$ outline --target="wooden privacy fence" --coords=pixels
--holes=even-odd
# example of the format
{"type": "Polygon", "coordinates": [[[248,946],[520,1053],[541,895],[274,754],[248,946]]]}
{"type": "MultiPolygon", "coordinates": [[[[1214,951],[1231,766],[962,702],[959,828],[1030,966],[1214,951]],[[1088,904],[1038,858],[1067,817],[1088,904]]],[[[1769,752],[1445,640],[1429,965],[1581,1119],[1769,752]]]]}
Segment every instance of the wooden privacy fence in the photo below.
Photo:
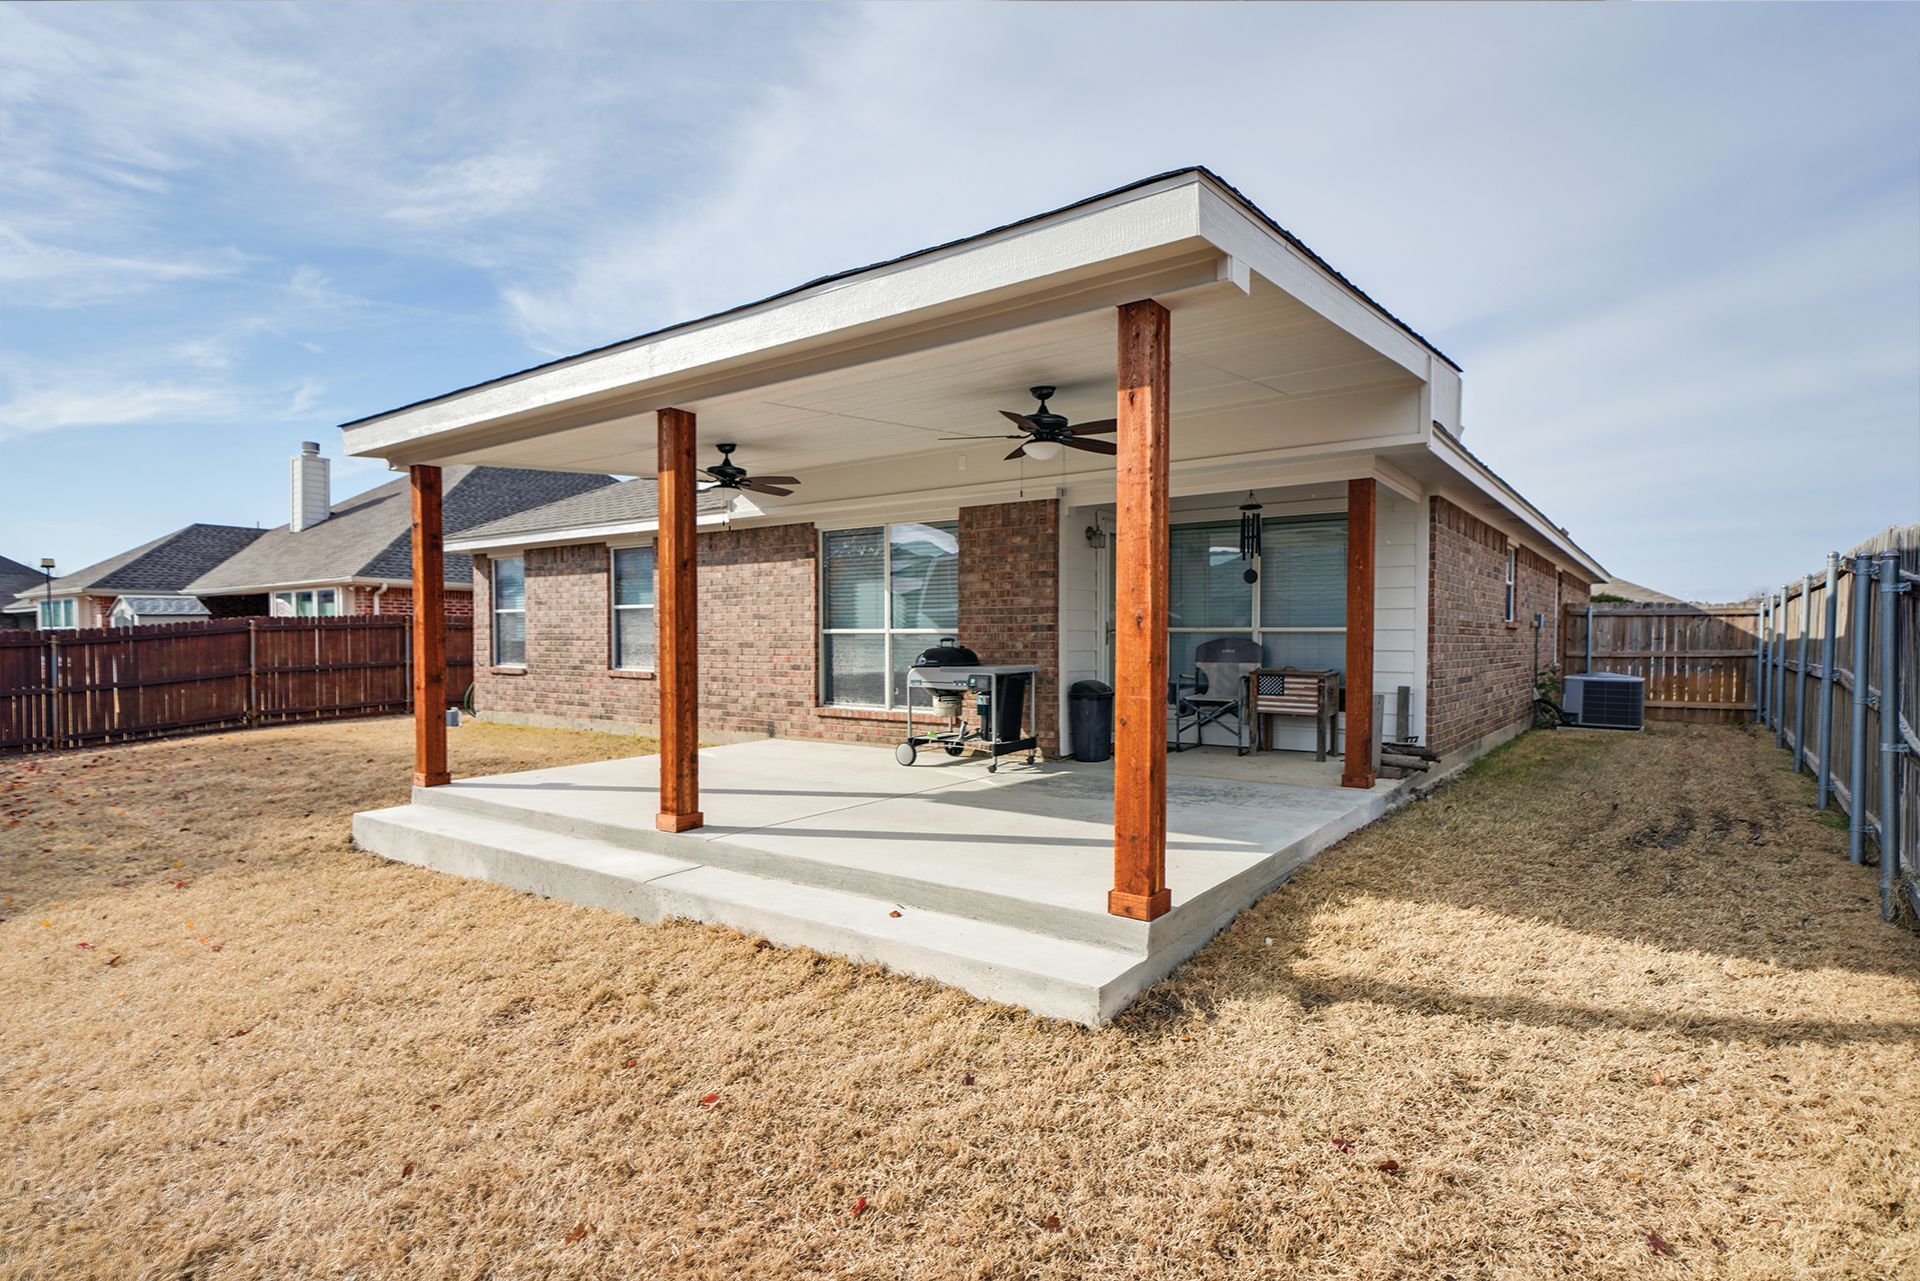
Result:
{"type": "Polygon", "coordinates": [[[1663,603],[1568,606],[1561,633],[1565,640],[1561,669],[1567,673],[1615,672],[1644,678],[1648,719],[1737,724],[1755,717],[1760,611],[1756,605],[1711,606],[1663,603]]]}
{"type": "MultiPolygon", "coordinates": [[[[399,713],[411,709],[410,621],[403,617],[227,619],[153,626],[65,631],[0,632],[0,753],[45,750],[280,722],[399,713]]],[[[472,679],[472,625],[451,621],[446,625],[448,705],[457,705],[472,679]]]]}
{"type": "Polygon", "coordinates": [[[1815,774],[1817,804],[1823,809],[1835,802],[1849,817],[1850,858],[1865,863],[1869,838],[1878,855],[1882,914],[1892,920],[1900,896],[1920,915],[1914,872],[1920,856],[1920,648],[1920,524],[1893,528],[1844,555],[1830,554],[1824,570],[1787,584],[1761,601],[1759,714],[1782,748],[1792,751],[1793,768],[1815,774]]]}

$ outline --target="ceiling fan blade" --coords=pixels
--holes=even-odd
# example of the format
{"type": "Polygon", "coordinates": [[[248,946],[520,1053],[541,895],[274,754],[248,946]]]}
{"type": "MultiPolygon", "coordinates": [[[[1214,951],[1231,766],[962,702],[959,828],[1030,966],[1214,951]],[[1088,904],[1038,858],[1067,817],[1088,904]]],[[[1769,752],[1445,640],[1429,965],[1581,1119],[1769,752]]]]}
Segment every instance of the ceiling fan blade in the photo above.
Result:
{"type": "Polygon", "coordinates": [[[1116,455],[1118,446],[1113,442],[1100,440],[1084,440],[1076,438],[1069,438],[1061,442],[1065,447],[1108,455],[1116,455]]]}
{"type": "Polygon", "coordinates": [[[1117,420],[1111,419],[1099,420],[1083,424],[1077,423],[1071,425],[1069,429],[1074,435],[1104,434],[1114,432],[1117,428],[1117,420]]]}
{"type": "Polygon", "coordinates": [[[768,484],[756,481],[752,485],[752,493],[775,496],[789,496],[793,491],[780,486],[768,484]]]}
{"type": "Polygon", "coordinates": [[[1006,456],[1005,460],[1013,460],[1025,457],[1025,444],[1017,447],[1006,456]]]}
{"type": "Polygon", "coordinates": [[[955,436],[937,438],[942,441],[991,440],[1004,439],[1020,439],[1017,435],[1002,433],[990,434],[955,436]]]}
{"type": "Polygon", "coordinates": [[[790,476],[753,476],[752,481],[755,486],[763,486],[768,484],[779,485],[796,485],[800,483],[798,478],[790,476]]]}
{"type": "Polygon", "coordinates": [[[1040,431],[1039,426],[1030,417],[1012,412],[1013,411],[1000,411],[1005,418],[1011,421],[1022,430],[1030,433],[1040,431]]]}

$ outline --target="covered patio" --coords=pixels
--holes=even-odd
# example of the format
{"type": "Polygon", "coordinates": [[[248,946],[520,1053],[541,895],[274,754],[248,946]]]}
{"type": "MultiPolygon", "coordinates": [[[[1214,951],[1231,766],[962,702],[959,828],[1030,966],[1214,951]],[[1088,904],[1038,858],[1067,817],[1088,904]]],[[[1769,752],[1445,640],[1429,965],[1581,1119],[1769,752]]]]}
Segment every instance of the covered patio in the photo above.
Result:
{"type": "Polygon", "coordinates": [[[991,775],[982,759],[964,757],[902,770],[883,747],[770,740],[702,749],[700,786],[708,821],[679,833],[655,825],[664,760],[652,756],[465,780],[421,791],[412,805],[356,815],[355,840],[392,858],[654,920],[679,916],[729,925],[773,940],[874,962],[1058,1017],[1094,1024],[1106,1020],[1312,855],[1385,811],[1405,784],[1382,782],[1367,790],[1330,786],[1339,764],[1292,752],[1240,757],[1228,748],[1207,748],[1171,759],[1167,783],[1167,909],[1149,923],[1110,912],[1115,779],[1110,764],[1008,762],[991,775]]]}
{"type": "MultiPolygon", "coordinates": [[[[356,836],[380,853],[652,915],[694,915],[889,963],[1070,1017],[1100,1022],[1306,857],[1383,811],[1396,791],[1375,778],[1376,673],[1409,690],[1392,732],[1417,740],[1425,720],[1427,485],[1465,470],[1445,445],[1458,425],[1459,376],[1451,363],[1212,175],[1187,169],[988,233],[345,426],[348,450],[408,470],[414,493],[417,756],[413,806],[363,817],[356,836]],[[740,496],[728,525],[937,519],[975,503],[1041,499],[1058,506],[1060,642],[1042,665],[1055,690],[1040,720],[1063,722],[1069,680],[1109,672],[1116,700],[1111,764],[1008,767],[994,779],[973,759],[903,770],[877,748],[772,742],[701,748],[698,464],[716,441],[738,446],[734,461],[804,479],[798,497],[740,496]],[[453,781],[447,773],[440,666],[440,467],[457,462],[657,476],[655,611],[659,756],[538,776],[453,781]],[[1168,758],[1170,649],[1200,636],[1169,613],[1175,509],[1211,509],[1256,489],[1344,519],[1344,610],[1338,627],[1305,627],[1343,670],[1345,751],[1323,763],[1279,753],[1265,762],[1211,749],[1168,758]],[[1078,422],[1113,416],[1110,450],[1051,452],[1043,464],[964,443],[1034,383],[1059,387],[1053,407],[1078,422]],[[1104,584],[1082,551],[1112,538],[1104,584]],[[1108,597],[1105,629],[1089,599],[1108,597]]],[[[1254,606],[1240,632],[1270,647],[1254,606]]]]}

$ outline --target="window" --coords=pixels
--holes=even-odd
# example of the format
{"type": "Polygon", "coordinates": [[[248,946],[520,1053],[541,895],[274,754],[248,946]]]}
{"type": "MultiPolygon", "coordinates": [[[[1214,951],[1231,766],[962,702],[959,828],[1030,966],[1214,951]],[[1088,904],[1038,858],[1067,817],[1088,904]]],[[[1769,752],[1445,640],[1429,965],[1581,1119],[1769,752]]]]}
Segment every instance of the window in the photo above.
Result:
{"type": "Polygon", "coordinates": [[[1517,548],[1509,542],[1506,550],[1505,569],[1504,620],[1509,623],[1516,621],[1516,566],[1517,548]]]}
{"type": "Polygon", "coordinates": [[[1347,565],[1347,519],[1344,513],[1270,518],[1262,523],[1262,554],[1254,563],[1241,560],[1238,523],[1224,521],[1176,525],[1171,532],[1169,672],[1175,675],[1192,674],[1199,645],[1220,637],[1246,637],[1260,642],[1268,666],[1344,669],[1347,565]],[[1249,567],[1257,571],[1256,583],[1245,582],[1249,567]]]}
{"type": "Polygon", "coordinates": [[[273,594],[271,614],[277,617],[331,617],[339,615],[339,591],[335,588],[279,591],[273,594]]]}
{"type": "Polygon", "coordinates": [[[620,669],[652,670],[655,659],[655,583],[656,549],[651,546],[614,549],[612,553],[613,644],[612,649],[613,666],[620,669]]]}
{"type": "Polygon", "coordinates": [[[38,602],[38,624],[41,629],[74,629],[78,628],[77,613],[77,601],[71,598],[44,600],[38,602]]]}
{"type": "Polygon", "coordinates": [[[492,607],[492,665],[525,667],[525,591],[523,558],[503,557],[491,561],[492,607]]]}
{"type": "Polygon", "coordinates": [[[892,708],[906,706],[906,675],[913,658],[922,650],[958,632],[958,542],[955,522],[929,522],[829,531],[822,534],[821,571],[821,698],[830,705],[892,708]]]}

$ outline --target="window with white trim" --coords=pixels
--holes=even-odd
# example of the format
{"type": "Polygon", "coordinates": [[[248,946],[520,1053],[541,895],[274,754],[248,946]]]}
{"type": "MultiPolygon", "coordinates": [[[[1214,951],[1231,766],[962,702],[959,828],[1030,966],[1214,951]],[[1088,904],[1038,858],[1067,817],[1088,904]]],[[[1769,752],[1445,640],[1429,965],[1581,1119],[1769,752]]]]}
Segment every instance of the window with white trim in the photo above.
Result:
{"type": "Polygon", "coordinates": [[[651,670],[655,667],[655,599],[656,549],[651,546],[612,549],[612,664],[616,669],[651,670]]]}
{"type": "Polygon", "coordinates": [[[337,617],[340,609],[338,588],[325,588],[274,592],[270,613],[277,617],[337,617]]]}
{"type": "Polygon", "coordinates": [[[1169,672],[1192,675],[1197,649],[1208,640],[1241,636],[1260,643],[1267,666],[1345,670],[1347,559],[1347,517],[1345,512],[1269,518],[1262,521],[1262,553],[1251,562],[1241,559],[1239,523],[1228,520],[1177,524],[1170,530],[1169,617],[1169,672]],[[1255,582],[1247,582],[1247,570],[1254,570],[1255,582]]]}
{"type": "Polygon", "coordinates": [[[494,666],[525,667],[525,593],[524,562],[522,557],[499,557],[491,561],[491,661],[494,666]]]}
{"type": "Polygon", "coordinates": [[[71,597],[39,601],[37,605],[39,627],[43,629],[56,630],[78,629],[77,601],[71,597]]]}
{"type": "Polygon", "coordinates": [[[915,655],[958,631],[958,524],[950,522],[901,523],[821,533],[821,699],[824,704],[891,709],[907,705],[906,676],[915,655]]]}
{"type": "Polygon", "coordinates": [[[1517,547],[1509,541],[1506,552],[1505,571],[1504,619],[1508,623],[1516,621],[1516,571],[1517,547]]]}

